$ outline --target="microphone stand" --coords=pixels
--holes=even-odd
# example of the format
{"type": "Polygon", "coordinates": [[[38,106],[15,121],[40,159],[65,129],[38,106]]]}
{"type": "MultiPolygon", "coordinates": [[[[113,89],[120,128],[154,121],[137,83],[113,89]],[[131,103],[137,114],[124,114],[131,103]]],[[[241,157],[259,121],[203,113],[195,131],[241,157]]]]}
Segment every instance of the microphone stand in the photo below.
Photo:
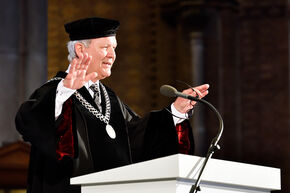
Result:
{"type": "Polygon", "coordinates": [[[211,142],[210,146],[208,150],[207,155],[203,163],[202,167],[200,171],[197,179],[195,183],[196,184],[191,187],[190,193],[195,193],[200,190],[199,184],[200,184],[202,174],[209,160],[212,156],[215,151],[220,149],[220,145],[219,147],[218,142],[219,141],[223,132],[224,124],[223,125],[223,120],[221,116],[217,110],[213,105],[206,101],[197,97],[192,97],[194,96],[189,95],[179,92],[173,87],[169,85],[164,85],[160,87],[160,90],[161,94],[162,94],[169,97],[180,97],[188,99],[194,101],[200,102],[206,105],[217,115],[219,122],[219,131],[216,137],[213,138],[211,142]]]}
{"type": "Polygon", "coordinates": [[[187,98],[194,101],[200,102],[208,106],[216,115],[219,121],[219,131],[217,135],[212,140],[209,148],[205,159],[203,163],[202,167],[200,171],[197,179],[195,183],[191,188],[189,193],[196,193],[196,192],[201,190],[199,186],[203,172],[210,158],[211,158],[215,151],[220,149],[220,145],[219,147],[218,142],[219,141],[223,132],[224,124],[223,125],[223,120],[220,114],[214,106],[208,102],[202,99],[196,98],[197,97],[188,96],[187,98]]]}

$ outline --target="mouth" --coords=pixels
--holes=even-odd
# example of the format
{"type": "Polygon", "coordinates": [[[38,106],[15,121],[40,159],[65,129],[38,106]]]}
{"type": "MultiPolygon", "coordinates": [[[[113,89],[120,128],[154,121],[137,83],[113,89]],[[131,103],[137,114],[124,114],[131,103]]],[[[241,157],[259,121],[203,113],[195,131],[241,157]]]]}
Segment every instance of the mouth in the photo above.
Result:
{"type": "Polygon", "coordinates": [[[102,62],[103,65],[109,67],[113,66],[112,65],[112,63],[110,62],[102,62]]]}

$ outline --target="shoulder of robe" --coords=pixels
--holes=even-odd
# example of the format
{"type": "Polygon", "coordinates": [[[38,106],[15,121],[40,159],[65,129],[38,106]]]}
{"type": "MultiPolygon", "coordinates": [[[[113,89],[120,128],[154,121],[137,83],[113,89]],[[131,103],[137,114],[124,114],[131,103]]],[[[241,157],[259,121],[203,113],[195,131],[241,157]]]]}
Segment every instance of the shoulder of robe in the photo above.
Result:
{"type": "Polygon", "coordinates": [[[36,99],[42,96],[48,95],[50,93],[55,94],[55,91],[58,84],[61,80],[62,79],[66,77],[67,73],[61,71],[59,72],[58,72],[56,76],[46,82],[40,87],[34,91],[30,97],[30,101],[32,99],[36,99]]]}

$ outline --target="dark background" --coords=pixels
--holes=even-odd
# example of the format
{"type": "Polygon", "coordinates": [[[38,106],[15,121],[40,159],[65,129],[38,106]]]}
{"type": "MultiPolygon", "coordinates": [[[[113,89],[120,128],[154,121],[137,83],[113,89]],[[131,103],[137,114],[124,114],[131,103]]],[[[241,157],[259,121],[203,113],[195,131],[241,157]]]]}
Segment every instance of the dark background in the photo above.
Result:
{"type": "MultiPolygon", "coordinates": [[[[75,19],[94,16],[118,19],[122,23],[118,35],[117,59],[114,65],[112,76],[104,81],[131,107],[141,115],[153,109],[159,109],[173,101],[159,94],[159,87],[164,84],[170,84],[181,90],[186,87],[175,80],[181,80],[193,85],[205,83],[210,84],[210,93],[205,99],[214,105],[222,115],[225,123],[225,129],[220,144],[222,149],[214,154],[215,158],[281,168],[282,180],[282,190],[277,192],[286,193],[290,191],[290,73],[289,62],[289,2],[285,0],[133,0],[124,1],[104,0],[84,0],[80,1],[64,0],[9,0],[1,2],[0,15],[0,84],[1,88],[0,99],[1,103],[0,116],[0,146],[3,150],[21,139],[15,130],[14,121],[15,114],[20,104],[29,96],[32,91],[54,75],[59,70],[65,70],[68,64],[66,46],[68,39],[62,24],[75,19]]],[[[215,115],[199,104],[192,122],[197,143],[196,155],[204,157],[210,141],[217,131],[218,124],[215,115]]],[[[27,158],[28,152],[20,148],[26,144],[18,143],[16,148],[0,155],[0,168],[7,171],[11,166],[1,165],[1,160],[16,152],[22,152],[27,158]]],[[[22,187],[21,182],[8,185],[0,182],[0,188],[9,188],[22,187]]]]}

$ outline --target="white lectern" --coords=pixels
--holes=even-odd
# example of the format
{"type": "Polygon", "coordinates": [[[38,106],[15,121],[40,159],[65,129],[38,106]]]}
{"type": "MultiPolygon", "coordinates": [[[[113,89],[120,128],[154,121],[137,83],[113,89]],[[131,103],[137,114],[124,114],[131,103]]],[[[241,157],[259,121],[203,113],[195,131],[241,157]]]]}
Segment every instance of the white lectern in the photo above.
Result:
{"type": "MultiPolygon", "coordinates": [[[[82,185],[81,189],[82,193],[188,193],[196,180],[204,158],[180,154],[170,156],[130,165],[77,177],[71,179],[71,184],[76,185],[82,185]]],[[[200,193],[263,193],[272,191],[281,189],[280,178],[280,169],[254,165],[239,163],[214,159],[210,159],[202,176],[200,186],[201,190],[200,193]]]]}

